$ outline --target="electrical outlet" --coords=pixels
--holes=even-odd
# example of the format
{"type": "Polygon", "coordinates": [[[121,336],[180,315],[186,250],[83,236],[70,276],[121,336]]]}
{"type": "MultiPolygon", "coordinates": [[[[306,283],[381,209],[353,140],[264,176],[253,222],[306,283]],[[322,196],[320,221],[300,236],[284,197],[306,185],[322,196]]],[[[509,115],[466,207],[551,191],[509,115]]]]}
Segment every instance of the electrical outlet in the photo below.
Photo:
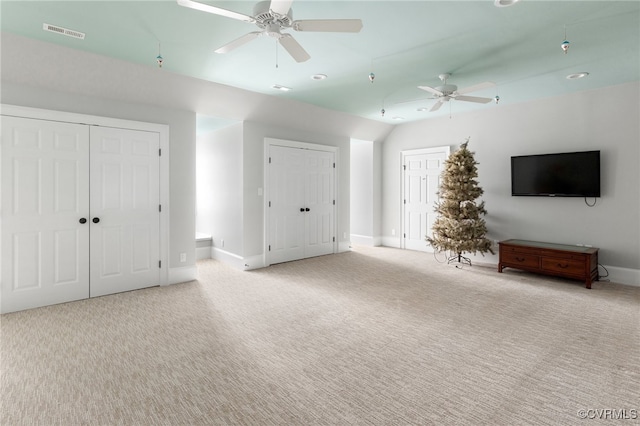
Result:
{"type": "Polygon", "coordinates": [[[180,262],[182,263],[186,262],[187,258],[187,254],[183,252],[181,253],[180,254],[180,262]]]}

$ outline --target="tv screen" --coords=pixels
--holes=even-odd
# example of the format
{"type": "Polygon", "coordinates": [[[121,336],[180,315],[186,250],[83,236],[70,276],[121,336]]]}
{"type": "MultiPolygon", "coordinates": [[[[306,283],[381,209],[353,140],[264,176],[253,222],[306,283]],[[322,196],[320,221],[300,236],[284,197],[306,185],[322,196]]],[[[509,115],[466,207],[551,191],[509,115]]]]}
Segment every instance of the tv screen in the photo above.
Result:
{"type": "Polygon", "coordinates": [[[520,156],[511,157],[511,170],[512,196],[546,196],[569,197],[600,197],[600,151],[579,152],[520,156]]]}

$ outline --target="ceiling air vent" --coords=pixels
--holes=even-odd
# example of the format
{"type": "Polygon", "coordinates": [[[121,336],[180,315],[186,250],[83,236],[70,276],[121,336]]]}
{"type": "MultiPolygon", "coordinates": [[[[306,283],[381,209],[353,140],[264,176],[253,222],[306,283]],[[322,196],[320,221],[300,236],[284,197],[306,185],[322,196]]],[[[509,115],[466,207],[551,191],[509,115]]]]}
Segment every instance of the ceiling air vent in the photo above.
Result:
{"type": "Polygon", "coordinates": [[[78,39],[84,40],[85,34],[81,32],[49,24],[44,23],[42,28],[46,31],[52,32],[64,35],[78,39]]]}

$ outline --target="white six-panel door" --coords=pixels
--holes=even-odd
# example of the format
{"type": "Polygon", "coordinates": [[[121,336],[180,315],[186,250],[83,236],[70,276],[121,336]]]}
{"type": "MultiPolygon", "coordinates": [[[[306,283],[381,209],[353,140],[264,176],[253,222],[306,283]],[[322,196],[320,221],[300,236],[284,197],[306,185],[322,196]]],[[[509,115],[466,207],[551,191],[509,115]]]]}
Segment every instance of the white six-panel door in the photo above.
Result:
{"type": "Polygon", "coordinates": [[[3,313],[157,285],[160,279],[159,250],[159,133],[101,127],[33,119],[2,116],[1,185],[1,235],[0,308],[3,313]]]}
{"type": "Polygon", "coordinates": [[[91,227],[90,249],[91,257],[91,276],[90,295],[93,297],[157,285],[160,277],[159,252],[159,134],[152,132],[91,126],[91,193],[90,197],[91,227]]]}
{"type": "Polygon", "coordinates": [[[269,206],[268,241],[269,263],[277,263],[333,253],[335,232],[334,218],[335,154],[329,151],[320,151],[284,146],[271,145],[269,151],[269,206]]]}
{"type": "Polygon", "coordinates": [[[89,298],[89,221],[89,127],[81,125],[12,117],[2,117],[2,150],[1,173],[2,209],[1,230],[2,238],[1,307],[3,313],[80,299],[89,298]]]}
{"type": "Polygon", "coordinates": [[[445,162],[449,154],[449,147],[404,151],[402,160],[403,166],[403,248],[424,251],[430,251],[425,240],[427,235],[431,236],[431,229],[436,217],[435,208],[438,197],[440,178],[445,162]]]}

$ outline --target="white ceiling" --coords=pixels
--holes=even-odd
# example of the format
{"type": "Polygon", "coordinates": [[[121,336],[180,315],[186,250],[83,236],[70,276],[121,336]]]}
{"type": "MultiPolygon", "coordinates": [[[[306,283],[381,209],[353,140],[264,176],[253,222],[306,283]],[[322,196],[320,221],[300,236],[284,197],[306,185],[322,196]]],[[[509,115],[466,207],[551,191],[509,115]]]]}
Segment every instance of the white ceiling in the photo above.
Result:
{"type": "MultiPolygon", "coordinates": [[[[397,123],[487,108],[640,80],[640,1],[552,1],[522,0],[511,7],[496,7],[493,0],[459,1],[361,1],[293,0],[293,19],[362,19],[363,29],[358,33],[298,32],[288,30],[312,57],[307,62],[296,63],[271,37],[260,37],[226,54],[213,53],[215,49],[257,28],[252,24],[179,6],[175,0],[147,1],[0,1],[1,25],[3,31],[155,67],[158,53],[163,57],[163,70],[284,98],[288,98],[379,121],[397,123]],[[487,81],[494,82],[496,87],[469,93],[473,96],[500,97],[500,103],[479,104],[459,101],[449,102],[436,112],[428,111],[435,102],[428,92],[418,89],[417,85],[438,86],[440,73],[452,73],[449,82],[463,88],[487,81]],[[85,40],[79,40],[42,30],[43,22],[86,33],[85,40]],[[570,81],[566,75],[588,71],[589,77],[570,81]],[[272,89],[274,84],[292,87],[292,91],[285,93],[272,89]],[[560,46],[566,37],[571,47],[566,55],[560,46]],[[328,75],[327,80],[315,81],[310,76],[321,73],[328,75]],[[372,84],[369,79],[370,72],[376,75],[372,84]]],[[[255,1],[206,1],[212,5],[251,16],[255,1]]]]}

